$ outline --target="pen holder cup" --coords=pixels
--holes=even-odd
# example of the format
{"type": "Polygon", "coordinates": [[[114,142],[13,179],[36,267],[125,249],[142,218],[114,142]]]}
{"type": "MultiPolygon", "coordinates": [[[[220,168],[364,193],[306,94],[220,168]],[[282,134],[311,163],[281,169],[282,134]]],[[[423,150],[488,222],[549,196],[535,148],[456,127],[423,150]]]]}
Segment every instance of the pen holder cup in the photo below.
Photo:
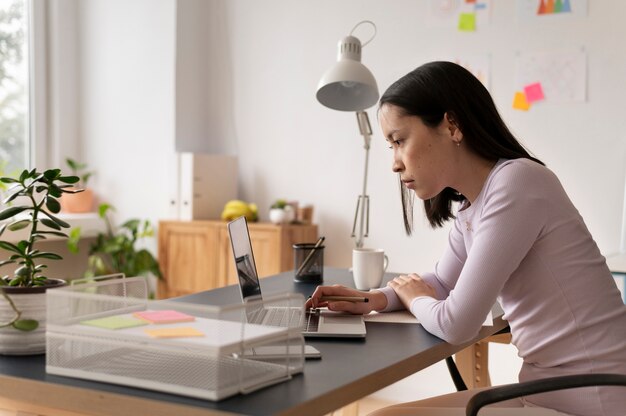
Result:
{"type": "Polygon", "coordinates": [[[294,281],[308,283],[323,283],[324,246],[315,247],[316,244],[308,243],[293,244],[294,256],[294,281]]]}

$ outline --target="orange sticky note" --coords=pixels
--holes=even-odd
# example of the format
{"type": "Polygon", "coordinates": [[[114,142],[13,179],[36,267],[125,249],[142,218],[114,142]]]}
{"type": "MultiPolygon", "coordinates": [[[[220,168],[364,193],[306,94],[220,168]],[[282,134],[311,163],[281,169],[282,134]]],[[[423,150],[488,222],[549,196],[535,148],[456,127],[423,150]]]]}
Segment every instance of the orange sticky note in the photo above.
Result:
{"type": "Polygon", "coordinates": [[[144,331],[152,337],[157,338],[170,338],[193,337],[203,337],[204,333],[194,328],[190,327],[178,327],[176,328],[145,329],[144,331]]]}
{"type": "Polygon", "coordinates": [[[133,314],[136,317],[147,321],[156,324],[165,324],[169,323],[190,322],[194,321],[195,317],[173,310],[159,310],[157,311],[147,311],[137,312],[133,314]]]}
{"type": "Polygon", "coordinates": [[[533,102],[545,99],[541,83],[537,82],[537,83],[530,84],[524,87],[524,91],[526,98],[529,103],[533,103],[533,102]]]}
{"type": "Polygon", "coordinates": [[[475,13],[461,13],[459,16],[458,30],[463,31],[476,31],[476,17],[475,13]]]}
{"type": "Polygon", "coordinates": [[[524,92],[517,91],[515,94],[513,102],[513,108],[516,109],[526,111],[530,108],[530,103],[528,102],[524,92]]]}

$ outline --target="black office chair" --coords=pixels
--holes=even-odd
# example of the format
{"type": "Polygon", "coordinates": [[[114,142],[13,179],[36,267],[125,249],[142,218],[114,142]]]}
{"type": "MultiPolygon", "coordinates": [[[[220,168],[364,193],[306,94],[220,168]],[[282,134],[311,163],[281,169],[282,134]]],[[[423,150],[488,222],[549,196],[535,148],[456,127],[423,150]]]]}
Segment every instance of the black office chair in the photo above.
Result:
{"type": "Polygon", "coordinates": [[[523,396],[552,391],[573,388],[605,385],[626,386],[626,374],[612,374],[580,374],[547,378],[525,382],[494,387],[488,390],[480,391],[473,396],[468,403],[466,409],[466,416],[477,416],[480,409],[487,405],[523,396]]]}

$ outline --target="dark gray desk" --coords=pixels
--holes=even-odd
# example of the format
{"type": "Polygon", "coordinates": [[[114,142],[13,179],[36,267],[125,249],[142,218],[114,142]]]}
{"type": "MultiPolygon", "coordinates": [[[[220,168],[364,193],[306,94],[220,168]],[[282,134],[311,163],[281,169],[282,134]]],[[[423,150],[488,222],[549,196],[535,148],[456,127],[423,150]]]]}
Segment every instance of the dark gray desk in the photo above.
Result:
{"type": "MultiPolygon", "coordinates": [[[[38,406],[68,410],[68,414],[127,415],[136,416],[146,414],[153,416],[172,414],[198,415],[230,413],[256,415],[321,415],[346,405],[427,367],[500,330],[508,325],[498,316],[494,316],[494,327],[484,327],[476,339],[464,345],[453,346],[429,334],[419,325],[379,323],[367,323],[367,339],[311,339],[306,342],[321,350],[323,359],[306,361],[304,372],[289,381],[265,388],[247,395],[240,395],[218,402],[213,402],[133,388],[50,375],[45,374],[45,356],[16,357],[0,356],[0,409],[5,399],[19,399],[24,403],[34,403],[38,406]]],[[[288,272],[262,279],[262,293],[267,294],[289,291],[310,295],[317,285],[292,282],[293,272],[288,272]]],[[[192,303],[222,305],[241,301],[237,286],[229,286],[176,299],[192,303]]],[[[327,268],[325,272],[325,284],[339,283],[352,286],[351,275],[346,270],[327,268]]]]}

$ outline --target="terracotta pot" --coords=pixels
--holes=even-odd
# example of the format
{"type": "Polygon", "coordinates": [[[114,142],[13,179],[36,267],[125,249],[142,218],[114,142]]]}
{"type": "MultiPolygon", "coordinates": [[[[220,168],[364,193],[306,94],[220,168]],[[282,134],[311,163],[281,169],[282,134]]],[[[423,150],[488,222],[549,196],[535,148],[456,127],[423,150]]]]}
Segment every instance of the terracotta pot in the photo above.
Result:
{"type": "MultiPolygon", "coordinates": [[[[60,279],[49,279],[49,285],[34,287],[10,287],[4,286],[3,289],[21,313],[21,319],[34,319],[40,324],[34,331],[23,331],[10,326],[0,328],[0,354],[7,355],[29,355],[46,353],[46,290],[64,286],[66,282],[60,279]]],[[[0,296],[0,323],[9,322],[15,315],[14,310],[4,297],[0,296]]]]}
{"type": "Polygon", "coordinates": [[[82,192],[74,194],[64,194],[59,200],[61,204],[62,211],[68,213],[83,213],[92,212],[94,207],[94,192],[89,188],[87,188],[82,192]]]}

